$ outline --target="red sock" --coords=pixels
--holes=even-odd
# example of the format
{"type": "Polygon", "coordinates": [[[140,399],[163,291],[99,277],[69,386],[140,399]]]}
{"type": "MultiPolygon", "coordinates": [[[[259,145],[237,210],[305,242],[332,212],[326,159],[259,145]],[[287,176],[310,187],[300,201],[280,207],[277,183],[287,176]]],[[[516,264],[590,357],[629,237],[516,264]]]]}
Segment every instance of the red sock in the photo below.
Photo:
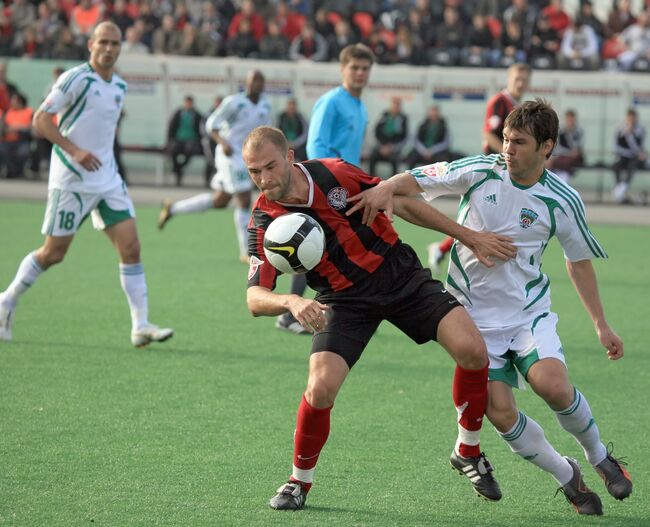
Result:
{"type": "Polygon", "coordinates": [[[450,237],[446,237],[440,244],[439,248],[443,255],[447,254],[451,249],[452,246],[454,242],[454,238],[450,237]]]}
{"type": "MultiPolygon", "coordinates": [[[[316,466],[320,453],[328,438],[330,429],[330,413],[332,407],[324,408],[315,408],[309,405],[303,393],[301,402],[298,410],[294,438],[294,453],[293,464],[298,468],[304,470],[312,469],[316,466]]],[[[307,489],[312,485],[306,484],[307,489]]]]}
{"type": "MultiPolygon", "coordinates": [[[[455,405],[459,412],[458,422],[460,435],[462,436],[463,430],[471,432],[467,435],[478,435],[470,433],[480,431],[488,400],[487,382],[488,376],[488,366],[478,370],[468,370],[456,365],[452,388],[452,397],[455,405]]],[[[460,436],[460,440],[458,450],[459,454],[464,457],[475,457],[480,455],[480,444],[470,445],[463,442],[460,436]]]]}

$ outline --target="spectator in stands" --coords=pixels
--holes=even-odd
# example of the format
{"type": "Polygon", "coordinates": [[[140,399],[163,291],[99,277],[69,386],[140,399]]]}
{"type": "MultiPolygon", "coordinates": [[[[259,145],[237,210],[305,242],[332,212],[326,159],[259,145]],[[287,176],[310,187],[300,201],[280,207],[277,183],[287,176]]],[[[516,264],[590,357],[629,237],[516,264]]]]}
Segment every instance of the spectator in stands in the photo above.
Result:
{"type": "Polygon", "coordinates": [[[283,132],[287,139],[289,146],[294,152],[296,161],[303,161],[307,159],[306,148],[308,129],[308,125],[306,120],[302,114],[298,111],[296,99],[292,98],[287,101],[286,110],[279,115],[277,123],[277,127],[283,132]]]}
{"type": "Polygon", "coordinates": [[[77,45],[71,30],[68,26],[63,26],[60,31],[58,37],[51,54],[51,59],[70,60],[81,60],[87,57],[83,48],[77,45]]]}
{"type": "Polygon", "coordinates": [[[353,32],[349,22],[342,18],[334,25],[334,33],[327,38],[328,54],[328,59],[331,61],[338,61],[339,55],[343,48],[359,41],[358,36],[353,32]]]}
{"type": "Polygon", "coordinates": [[[257,58],[259,55],[259,46],[253,34],[249,18],[242,18],[239,23],[235,34],[227,40],[226,47],[228,55],[244,58],[257,58]]]}
{"type": "Polygon", "coordinates": [[[594,31],[590,26],[584,25],[580,20],[576,20],[569,29],[566,30],[563,36],[558,57],[558,66],[563,69],[594,70],[600,68],[600,57],[597,37],[594,31]]]}
{"type": "Polygon", "coordinates": [[[606,36],[610,37],[614,35],[622,33],[623,30],[634,23],[636,19],[631,11],[631,4],[630,0],[619,0],[612,3],[613,7],[609,14],[606,27],[606,36]]]}
{"type": "Polygon", "coordinates": [[[79,4],[73,8],[70,19],[69,25],[77,45],[82,46],[86,44],[91,34],[93,29],[102,19],[104,11],[104,3],[99,2],[95,3],[91,0],[80,0],[79,4]]]}
{"type": "Polygon", "coordinates": [[[520,24],[515,17],[506,22],[501,35],[498,65],[502,67],[509,67],[514,64],[526,61],[526,56],[524,39],[524,35],[520,24]]]}
{"type": "Polygon", "coordinates": [[[313,26],[308,21],[304,26],[300,34],[291,42],[289,50],[289,56],[291,60],[309,60],[315,62],[319,62],[326,61],[328,57],[328,47],[327,42],[323,36],[315,32],[313,26]]]}
{"type": "Polygon", "coordinates": [[[153,37],[153,52],[157,54],[173,54],[180,46],[180,36],[175,27],[175,20],[173,16],[167,13],[162,19],[161,27],[155,30],[153,37]]]}
{"type": "Polygon", "coordinates": [[[242,20],[248,20],[249,24],[250,30],[256,42],[259,42],[265,33],[265,24],[264,20],[260,15],[256,13],[255,6],[252,0],[242,0],[240,10],[233,16],[228,29],[228,38],[229,40],[235,36],[242,20]]]}
{"type": "Polygon", "coordinates": [[[217,51],[214,43],[207,36],[203,34],[191,23],[187,23],[184,27],[181,37],[175,50],[175,54],[190,56],[215,56],[217,51]]]}
{"type": "Polygon", "coordinates": [[[13,40],[14,30],[8,15],[8,10],[0,8],[0,57],[10,56],[11,52],[11,47],[13,40]]]}
{"type": "Polygon", "coordinates": [[[522,44],[522,49],[524,49],[532,32],[537,16],[537,11],[535,7],[530,6],[527,0],[511,0],[510,5],[503,11],[502,20],[504,32],[511,21],[515,21],[521,34],[522,44]]]}
{"type": "Polygon", "coordinates": [[[52,11],[47,3],[42,1],[38,5],[38,16],[34,26],[37,36],[42,46],[46,51],[45,55],[49,57],[57,39],[58,34],[64,22],[61,21],[57,13],[52,11]]]}
{"type": "Polygon", "coordinates": [[[426,56],[422,42],[416,34],[412,34],[406,23],[400,22],[397,27],[395,38],[395,45],[394,54],[396,63],[418,66],[427,64],[426,56]]]}
{"type": "Polygon", "coordinates": [[[121,51],[121,56],[130,55],[149,55],[149,50],[146,45],[141,42],[141,34],[138,28],[134,25],[127,28],[125,35],[125,40],[122,44],[121,51]]]}
{"type": "Polygon", "coordinates": [[[556,30],[551,27],[546,17],[541,13],[536,22],[535,27],[531,36],[528,52],[528,61],[535,69],[552,69],[556,67],[556,58],[561,46],[561,38],[556,30]]]}
{"type": "Polygon", "coordinates": [[[193,156],[203,155],[202,138],[203,117],[197,110],[194,105],[194,98],[188,95],[184,97],[183,105],[174,112],[169,123],[167,135],[167,149],[171,158],[173,166],[173,171],[176,181],[176,186],[181,186],[182,182],[184,168],[190,161],[193,156]]]}
{"type": "Polygon", "coordinates": [[[42,42],[38,40],[34,28],[29,25],[20,32],[16,34],[12,48],[12,55],[27,58],[44,58],[46,51],[43,47],[42,42]]]}
{"type": "Polygon", "coordinates": [[[547,167],[554,172],[565,181],[569,182],[574,175],[576,168],[584,164],[584,133],[582,128],[578,126],[576,112],[570,109],[565,112],[565,119],[564,123],[559,130],[557,143],[556,143],[552,154],[547,163],[547,167]]]}
{"type": "Polygon", "coordinates": [[[369,158],[369,173],[374,176],[376,173],[376,166],[378,162],[387,162],[391,164],[391,175],[398,173],[398,168],[404,157],[403,151],[408,135],[409,130],[408,117],[402,112],[402,100],[398,97],[392,97],[390,103],[389,109],[383,112],[378,122],[375,127],[375,138],[377,142],[372,151],[369,158]]]}
{"type": "Polygon", "coordinates": [[[618,61],[622,69],[627,71],[635,69],[641,70],[650,71],[650,11],[642,11],[635,22],[629,26],[620,34],[620,38],[626,49],[618,56],[618,61]]]}
{"type": "Polygon", "coordinates": [[[108,16],[108,19],[116,24],[121,31],[123,35],[125,34],[127,29],[133,25],[134,21],[133,17],[128,13],[126,0],[115,0],[111,11],[108,16]]]}
{"type": "Polygon", "coordinates": [[[334,32],[334,27],[328,16],[328,12],[326,8],[321,7],[316,10],[313,20],[313,25],[315,32],[321,35],[326,39],[331,36],[334,32]]]}
{"type": "Polygon", "coordinates": [[[647,162],[648,156],[644,144],[646,132],[645,128],[638,122],[637,112],[633,109],[628,109],[626,116],[625,123],[616,130],[615,135],[615,142],[614,149],[616,157],[616,161],[613,166],[616,185],[613,190],[613,196],[616,202],[622,204],[631,202],[628,196],[629,187],[636,171],[647,162]]]}
{"type": "Polygon", "coordinates": [[[227,30],[227,25],[214,4],[209,1],[204,1],[201,5],[201,15],[198,21],[198,26],[201,32],[209,41],[213,43],[213,48],[216,52],[216,54],[220,54],[225,47],[225,41],[224,36],[227,30]]]}
{"type": "Polygon", "coordinates": [[[153,45],[153,35],[156,29],[160,26],[161,20],[153,11],[150,1],[144,1],[139,4],[139,13],[135,20],[134,24],[139,28],[141,35],[141,41],[146,45],[149,50],[151,50],[153,45]]]}
{"type": "Polygon", "coordinates": [[[548,21],[550,28],[556,31],[561,37],[565,31],[569,28],[572,22],[571,18],[563,9],[563,0],[550,0],[549,5],[542,9],[540,15],[544,16],[548,21]]]}
{"type": "Polygon", "coordinates": [[[601,20],[594,14],[592,1],[588,0],[582,0],[580,4],[580,8],[576,18],[580,20],[583,25],[591,26],[598,38],[599,45],[601,48],[605,38],[605,27],[601,20]]]}
{"type": "Polygon", "coordinates": [[[299,35],[306,21],[306,17],[290,9],[286,1],[282,0],[277,3],[275,10],[275,15],[272,20],[277,23],[281,34],[285,36],[289,42],[299,35]]]}
{"type": "Polygon", "coordinates": [[[267,32],[260,42],[259,46],[260,50],[260,58],[264,59],[279,60],[288,60],[289,56],[289,47],[290,43],[284,35],[280,33],[279,27],[276,21],[270,20],[267,25],[267,32]]]}
{"type": "Polygon", "coordinates": [[[458,10],[451,7],[446,7],[443,12],[443,22],[437,26],[435,31],[436,37],[436,46],[430,51],[429,62],[439,65],[449,66],[458,65],[460,57],[460,50],[464,47],[466,35],[465,36],[466,29],[460,17],[458,10]]]}
{"type": "Polygon", "coordinates": [[[36,20],[36,10],[34,4],[26,0],[13,0],[10,5],[10,21],[16,33],[20,33],[25,29],[31,26],[36,20]]]}
{"type": "Polygon", "coordinates": [[[461,51],[461,62],[462,66],[482,67],[492,66],[497,57],[494,51],[496,46],[491,32],[487,25],[486,17],[478,13],[472,17],[472,24],[467,34],[466,45],[461,51]]]}
{"type": "Polygon", "coordinates": [[[30,156],[31,148],[31,126],[33,114],[33,109],[27,106],[27,99],[21,93],[14,93],[10,99],[10,108],[0,114],[0,159],[5,168],[7,178],[24,178],[24,167],[30,156]]]}
{"type": "Polygon", "coordinates": [[[452,155],[450,149],[450,136],[447,125],[446,120],[442,117],[438,106],[436,105],[430,107],[426,117],[419,126],[415,139],[413,150],[409,153],[405,160],[408,167],[414,167],[426,165],[438,162],[448,161],[452,161],[452,155]]]}
{"type": "Polygon", "coordinates": [[[372,51],[375,56],[377,64],[389,64],[395,62],[394,53],[387,43],[379,29],[380,24],[376,24],[366,40],[362,42],[372,51]]]}

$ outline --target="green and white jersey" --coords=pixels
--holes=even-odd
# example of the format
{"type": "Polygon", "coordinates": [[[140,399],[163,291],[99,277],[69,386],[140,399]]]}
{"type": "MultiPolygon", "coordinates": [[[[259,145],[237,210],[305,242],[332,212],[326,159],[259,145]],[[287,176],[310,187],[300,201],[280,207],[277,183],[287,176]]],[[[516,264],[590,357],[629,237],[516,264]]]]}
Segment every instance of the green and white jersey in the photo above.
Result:
{"type": "Polygon", "coordinates": [[[39,110],[56,115],[59,131],[79,147],[90,152],[101,161],[101,167],[95,171],[88,171],[73,160],[69,154],[55,144],[52,152],[49,182],[49,188],[78,192],[99,193],[115,187],[121,183],[113,152],[114,140],[118,121],[122,111],[127,83],[115,73],[110,81],[106,81],[92,69],[88,62],[67,71],[59,77],[39,110]]]}
{"type": "Polygon", "coordinates": [[[562,246],[566,260],[575,261],[607,256],[587,226],[583,202],[576,191],[551,172],[545,170],[539,181],[530,187],[522,187],[511,180],[503,156],[494,154],[464,158],[450,163],[438,163],[410,170],[428,200],[447,194],[461,194],[457,221],[468,228],[478,231],[490,231],[511,237],[517,249],[517,257],[507,261],[496,260],[492,269],[482,265],[469,249],[457,241],[452,246],[447,285],[468,310],[478,327],[483,328],[525,324],[541,311],[550,311],[551,293],[549,277],[542,272],[542,257],[551,237],[556,236],[562,246]]]}

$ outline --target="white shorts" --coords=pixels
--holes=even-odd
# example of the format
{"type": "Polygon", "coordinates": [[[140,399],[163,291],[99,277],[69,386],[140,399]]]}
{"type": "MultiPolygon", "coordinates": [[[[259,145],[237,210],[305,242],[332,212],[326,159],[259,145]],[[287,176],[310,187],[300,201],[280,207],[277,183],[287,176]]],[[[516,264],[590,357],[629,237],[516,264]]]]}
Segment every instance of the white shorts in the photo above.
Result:
{"type": "Polygon", "coordinates": [[[526,379],[528,371],[535,362],[547,358],[554,358],[566,364],[560,339],[555,328],[559,319],[553,311],[538,314],[530,323],[524,325],[505,328],[479,328],[487,346],[489,359],[489,380],[498,380],[518,388],[524,388],[523,379],[526,379]]]}
{"type": "Polygon", "coordinates": [[[217,155],[216,164],[217,173],[213,177],[210,184],[211,188],[216,191],[222,191],[232,195],[238,193],[250,191],[253,189],[253,183],[244,164],[233,161],[232,157],[228,157],[224,155],[217,155]]]}
{"type": "Polygon", "coordinates": [[[41,234],[58,237],[74,235],[91,212],[94,229],[103,230],[122,221],[135,217],[134,207],[124,183],[123,183],[102,194],[73,192],[60,189],[49,189],[47,205],[41,234]]]}

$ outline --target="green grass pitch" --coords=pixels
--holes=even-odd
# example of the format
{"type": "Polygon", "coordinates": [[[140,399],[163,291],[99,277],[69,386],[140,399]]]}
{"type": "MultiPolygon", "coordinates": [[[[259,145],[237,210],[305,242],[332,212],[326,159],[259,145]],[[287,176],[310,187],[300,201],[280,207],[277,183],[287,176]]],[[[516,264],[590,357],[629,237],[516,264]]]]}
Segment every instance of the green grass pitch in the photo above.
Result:
{"type": "MultiPolygon", "coordinates": [[[[436,344],[418,347],[389,325],[382,325],[341,391],[333,412],[331,437],[322,454],[306,510],[292,514],[270,510],[265,503],[289,474],[295,413],[305,382],[309,340],[274,330],[272,318],[251,318],[245,306],[246,268],[238,262],[230,210],[176,218],[162,234],[155,229],[157,207],[138,207],[138,221],[149,288],[150,320],[176,329],[173,340],[137,351],[129,345],[129,310],[119,285],[116,255],[104,235],[84,224],[63,264],[48,271],[22,300],[17,312],[13,342],[0,342],[0,524],[25,526],[129,525],[228,526],[420,526],[491,527],[588,525],[629,527],[650,526],[649,460],[650,356],[646,344],[649,293],[648,228],[597,225],[592,228],[611,258],[595,263],[610,324],[624,337],[626,357],[618,362],[608,362],[566,273],[557,243],[548,248],[544,268],[552,278],[554,304],[573,382],[587,395],[605,441],[614,441],[617,455],[625,455],[636,485],[632,498],[621,503],[609,497],[593,469],[585,467],[586,482],[603,497],[604,518],[580,518],[556,491],[553,479],[511,453],[489,425],[485,427],[481,444],[493,462],[504,494],[502,502],[490,504],[474,496],[467,481],[451,471],[447,460],[455,439],[455,412],[450,396],[453,362],[436,344]]],[[[39,246],[44,205],[40,203],[0,201],[0,289],[7,285],[24,255],[39,246]]],[[[562,453],[586,462],[577,444],[559,428],[552,413],[528,390],[517,395],[521,408],[545,427],[548,438],[562,453]]],[[[398,231],[424,256],[425,245],[441,236],[397,221],[398,231]]]]}

